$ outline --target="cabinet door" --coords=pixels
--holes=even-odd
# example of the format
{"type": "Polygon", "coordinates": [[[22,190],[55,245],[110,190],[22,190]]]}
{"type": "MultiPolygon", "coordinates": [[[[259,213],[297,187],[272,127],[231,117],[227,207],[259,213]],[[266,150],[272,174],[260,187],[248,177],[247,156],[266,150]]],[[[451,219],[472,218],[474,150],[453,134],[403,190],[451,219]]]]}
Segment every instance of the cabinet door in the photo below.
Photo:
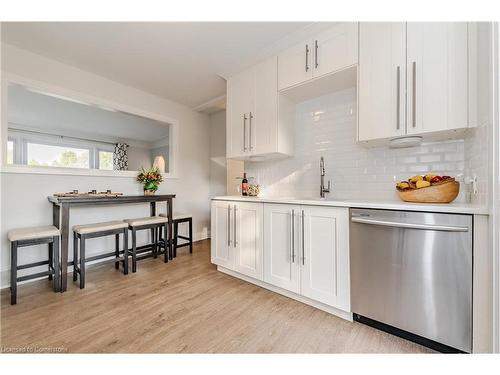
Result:
{"type": "Polygon", "coordinates": [[[405,119],[406,61],[406,23],[367,22],[359,24],[359,59],[358,82],[358,141],[364,141],[394,137],[404,135],[406,130],[405,119]]]}
{"type": "Polygon", "coordinates": [[[300,206],[287,205],[281,204],[264,204],[264,281],[268,283],[296,293],[300,293],[300,267],[299,250],[300,206]]]}
{"type": "Polygon", "coordinates": [[[312,78],[313,66],[313,56],[314,52],[310,41],[295,45],[278,55],[278,89],[281,90],[306,81],[312,78]]]}
{"type": "Polygon", "coordinates": [[[468,69],[467,64],[468,51],[467,42],[467,22],[448,22],[444,23],[430,22],[407,23],[407,85],[408,89],[407,102],[407,129],[409,134],[421,133],[463,128],[467,127],[467,111],[468,107],[467,90],[468,69]]]}
{"type": "Polygon", "coordinates": [[[249,124],[250,153],[255,155],[260,154],[272,153],[277,151],[278,121],[277,111],[278,107],[277,98],[278,100],[277,79],[277,58],[276,56],[259,64],[254,68],[255,78],[255,86],[254,109],[251,113],[249,124]]]}
{"type": "Polygon", "coordinates": [[[349,250],[349,217],[347,208],[302,207],[303,225],[302,232],[303,244],[301,286],[302,295],[346,311],[350,311],[349,250]]]}
{"type": "Polygon", "coordinates": [[[230,269],[234,269],[234,261],[232,245],[233,244],[231,234],[231,221],[233,214],[233,208],[231,202],[223,201],[212,201],[211,210],[211,263],[222,266],[230,269]]]}
{"type": "Polygon", "coordinates": [[[227,101],[226,124],[226,152],[228,158],[240,157],[249,151],[248,131],[249,119],[249,114],[252,109],[252,103],[254,92],[253,71],[246,71],[228,79],[227,88],[227,101]]]}
{"type": "Polygon", "coordinates": [[[340,23],[334,27],[319,34],[314,39],[312,45],[313,76],[318,77],[358,63],[358,23],[354,22],[340,23]]]}
{"type": "Polygon", "coordinates": [[[234,270],[240,273],[259,280],[263,280],[263,203],[251,203],[239,202],[234,204],[233,203],[235,219],[233,223],[234,227],[234,241],[233,245],[235,251],[234,270]]]}

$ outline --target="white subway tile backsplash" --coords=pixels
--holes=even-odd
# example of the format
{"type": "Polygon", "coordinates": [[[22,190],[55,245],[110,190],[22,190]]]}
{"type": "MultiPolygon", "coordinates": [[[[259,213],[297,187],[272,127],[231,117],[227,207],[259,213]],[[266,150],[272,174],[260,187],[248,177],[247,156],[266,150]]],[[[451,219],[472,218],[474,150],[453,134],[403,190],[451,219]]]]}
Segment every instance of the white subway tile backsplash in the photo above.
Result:
{"type": "MultiPolygon", "coordinates": [[[[476,203],[484,202],[487,177],[485,163],[487,156],[485,149],[486,141],[481,139],[485,134],[485,130],[478,129],[465,140],[454,140],[439,142],[425,143],[417,147],[398,149],[391,149],[387,146],[368,148],[356,143],[356,119],[355,115],[356,95],[355,89],[349,89],[300,103],[296,107],[296,129],[295,152],[293,157],[281,160],[244,163],[247,173],[255,178],[255,182],[261,184],[265,195],[288,197],[292,196],[319,197],[319,157],[324,156],[326,167],[326,180],[331,180],[333,190],[329,197],[343,199],[398,199],[394,187],[395,181],[404,180],[415,174],[435,173],[454,176],[463,181],[465,176],[476,172],[480,181],[480,194],[474,198],[476,203]]],[[[465,188],[463,188],[457,200],[462,201],[466,199],[465,188]]]]}

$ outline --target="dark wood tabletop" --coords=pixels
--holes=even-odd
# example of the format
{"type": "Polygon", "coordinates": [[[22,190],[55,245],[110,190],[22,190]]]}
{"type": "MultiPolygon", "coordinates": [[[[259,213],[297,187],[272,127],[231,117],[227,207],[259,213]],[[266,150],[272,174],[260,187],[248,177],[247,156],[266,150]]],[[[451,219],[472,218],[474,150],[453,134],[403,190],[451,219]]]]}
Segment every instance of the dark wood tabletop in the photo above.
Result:
{"type": "Polygon", "coordinates": [[[108,197],[104,196],[84,196],[66,197],[48,196],[48,201],[54,204],[92,204],[132,203],[136,203],[155,202],[164,201],[175,198],[177,196],[174,194],[165,194],[161,195],[124,195],[108,197]]]}

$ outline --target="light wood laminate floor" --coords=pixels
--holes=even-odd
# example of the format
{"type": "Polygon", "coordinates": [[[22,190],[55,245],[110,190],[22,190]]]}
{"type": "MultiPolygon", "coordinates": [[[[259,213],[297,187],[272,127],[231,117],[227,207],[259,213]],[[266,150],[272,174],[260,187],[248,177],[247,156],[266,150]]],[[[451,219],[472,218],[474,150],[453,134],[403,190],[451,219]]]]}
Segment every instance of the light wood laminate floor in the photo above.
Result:
{"type": "Polygon", "coordinates": [[[352,323],[288,298],[221,273],[210,262],[210,241],[195,243],[193,255],[189,254],[187,248],[181,248],[175,261],[164,264],[162,259],[148,259],[138,263],[138,272],[127,276],[115,270],[113,263],[88,268],[85,289],[81,290],[70,279],[67,293],[58,294],[51,292],[49,282],[44,280],[19,286],[18,305],[9,305],[9,290],[3,290],[1,297],[1,346],[4,352],[17,348],[21,350],[79,352],[219,353],[368,353],[426,353],[431,351],[421,346],[358,323],[352,323]]]}

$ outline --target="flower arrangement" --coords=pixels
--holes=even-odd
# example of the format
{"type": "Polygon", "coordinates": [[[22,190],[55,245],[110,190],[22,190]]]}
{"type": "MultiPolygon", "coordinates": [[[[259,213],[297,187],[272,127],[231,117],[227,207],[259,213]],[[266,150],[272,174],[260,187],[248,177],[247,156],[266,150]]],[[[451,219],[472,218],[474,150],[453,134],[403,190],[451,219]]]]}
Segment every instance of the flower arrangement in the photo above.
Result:
{"type": "Polygon", "coordinates": [[[137,177],[137,181],[143,184],[144,194],[147,195],[152,195],[159,189],[159,184],[163,181],[163,177],[158,167],[152,167],[148,169],[141,168],[141,170],[137,177]]]}

